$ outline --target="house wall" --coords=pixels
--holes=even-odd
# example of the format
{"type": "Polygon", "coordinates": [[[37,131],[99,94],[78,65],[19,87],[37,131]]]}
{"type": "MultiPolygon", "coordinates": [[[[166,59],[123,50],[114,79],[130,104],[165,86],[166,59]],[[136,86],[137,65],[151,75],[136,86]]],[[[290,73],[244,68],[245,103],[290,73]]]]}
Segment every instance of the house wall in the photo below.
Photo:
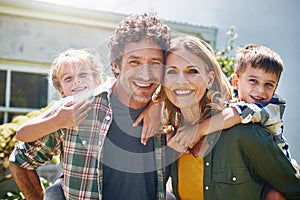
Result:
{"type": "Polygon", "coordinates": [[[81,48],[93,50],[102,57],[105,64],[108,69],[107,60],[108,56],[107,41],[113,30],[112,28],[107,28],[71,23],[49,20],[43,20],[35,18],[2,14],[0,14],[0,59],[17,60],[24,61],[45,63],[49,65],[57,55],[59,53],[69,48],[81,48]]]}
{"type": "Polygon", "coordinates": [[[48,63],[52,61],[54,54],[62,51],[68,48],[95,48],[95,44],[103,45],[102,49],[105,49],[105,42],[113,30],[101,29],[96,27],[84,26],[76,24],[43,20],[17,16],[10,16],[1,14],[0,17],[0,31],[1,43],[0,50],[2,59],[22,60],[27,61],[44,62],[48,63]]]}

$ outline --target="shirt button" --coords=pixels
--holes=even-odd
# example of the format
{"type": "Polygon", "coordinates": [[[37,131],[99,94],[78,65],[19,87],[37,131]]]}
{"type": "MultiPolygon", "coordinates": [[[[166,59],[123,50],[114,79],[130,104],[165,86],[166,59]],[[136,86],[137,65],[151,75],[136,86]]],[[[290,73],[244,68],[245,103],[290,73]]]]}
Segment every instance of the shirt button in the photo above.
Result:
{"type": "Polygon", "coordinates": [[[99,146],[103,145],[102,144],[102,141],[99,141],[99,146]]]}
{"type": "Polygon", "coordinates": [[[208,162],[206,162],[205,165],[208,166],[211,164],[208,162]]]}
{"type": "Polygon", "coordinates": [[[205,190],[209,190],[209,187],[207,186],[205,186],[205,190]]]}
{"type": "Polygon", "coordinates": [[[234,177],[231,179],[235,182],[237,179],[238,178],[234,177]]]}
{"type": "Polygon", "coordinates": [[[84,145],[86,145],[86,140],[83,140],[82,143],[84,145]]]}
{"type": "Polygon", "coordinates": [[[106,116],[105,118],[108,122],[111,118],[110,116],[106,116]]]}

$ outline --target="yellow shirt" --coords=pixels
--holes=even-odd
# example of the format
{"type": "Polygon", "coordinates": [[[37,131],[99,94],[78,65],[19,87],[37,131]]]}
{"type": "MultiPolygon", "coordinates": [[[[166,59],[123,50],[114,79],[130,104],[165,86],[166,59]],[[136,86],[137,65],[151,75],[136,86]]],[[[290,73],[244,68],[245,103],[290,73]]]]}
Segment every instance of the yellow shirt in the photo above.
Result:
{"type": "Polygon", "coordinates": [[[203,157],[196,158],[191,154],[184,154],[179,157],[179,158],[177,162],[178,166],[178,188],[177,188],[180,199],[189,200],[202,200],[204,199],[203,192],[203,178],[204,170],[203,166],[204,160],[203,162],[203,157]]]}

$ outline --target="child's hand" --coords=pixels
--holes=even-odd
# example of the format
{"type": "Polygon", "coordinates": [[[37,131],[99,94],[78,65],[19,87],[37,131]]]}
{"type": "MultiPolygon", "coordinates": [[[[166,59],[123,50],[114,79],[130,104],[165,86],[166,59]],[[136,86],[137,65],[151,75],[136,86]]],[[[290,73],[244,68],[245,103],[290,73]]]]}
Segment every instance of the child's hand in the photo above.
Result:
{"type": "Polygon", "coordinates": [[[201,139],[198,143],[194,145],[192,149],[190,149],[190,153],[192,153],[196,158],[200,157],[204,157],[207,152],[207,150],[208,150],[210,146],[207,140],[207,137],[205,137],[201,139]]]}
{"type": "Polygon", "coordinates": [[[175,150],[179,152],[191,153],[196,157],[204,156],[205,153],[209,147],[208,141],[207,140],[205,136],[199,132],[199,126],[202,125],[197,123],[194,125],[190,125],[181,127],[177,129],[176,133],[168,143],[168,146],[172,147],[175,150]]]}
{"type": "Polygon", "coordinates": [[[180,144],[185,147],[189,148],[193,148],[193,146],[197,143],[199,142],[202,137],[202,135],[198,135],[199,124],[197,123],[194,125],[183,126],[179,128],[178,128],[176,133],[174,137],[174,141],[175,140],[180,144]]]}
{"type": "Polygon", "coordinates": [[[161,104],[152,102],[152,103],[149,104],[142,113],[141,113],[133,124],[132,126],[134,127],[137,126],[143,119],[143,125],[141,137],[141,143],[145,146],[147,142],[153,135],[157,134],[161,125],[160,112],[161,114],[161,104]]]}
{"type": "Polygon", "coordinates": [[[167,145],[176,151],[180,153],[189,153],[189,148],[185,146],[184,146],[177,141],[176,142],[175,137],[174,135],[175,131],[172,132],[167,134],[166,135],[167,141],[167,145]]]}
{"type": "Polygon", "coordinates": [[[60,107],[56,114],[58,120],[61,124],[60,126],[63,128],[71,128],[78,125],[79,124],[88,117],[88,113],[91,109],[90,105],[90,101],[84,100],[81,101],[75,103],[73,102],[72,101],[65,104],[60,107]]]}

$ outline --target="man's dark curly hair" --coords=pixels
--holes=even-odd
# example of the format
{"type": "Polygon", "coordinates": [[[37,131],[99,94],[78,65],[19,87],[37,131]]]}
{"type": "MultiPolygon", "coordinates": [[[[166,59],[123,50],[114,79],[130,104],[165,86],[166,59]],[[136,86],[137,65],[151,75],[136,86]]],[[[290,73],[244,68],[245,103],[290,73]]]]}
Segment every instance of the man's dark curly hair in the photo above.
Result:
{"type": "MultiPolygon", "coordinates": [[[[155,14],[143,13],[145,14],[133,14],[126,17],[119,25],[111,37],[108,45],[110,49],[110,63],[115,63],[120,66],[121,60],[125,45],[132,42],[138,42],[143,39],[148,39],[158,44],[158,46],[162,48],[164,55],[170,44],[170,29],[167,25],[162,23],[155,14]]],[[[113,71],[115,76],[119,75],[113,71]]]]}

